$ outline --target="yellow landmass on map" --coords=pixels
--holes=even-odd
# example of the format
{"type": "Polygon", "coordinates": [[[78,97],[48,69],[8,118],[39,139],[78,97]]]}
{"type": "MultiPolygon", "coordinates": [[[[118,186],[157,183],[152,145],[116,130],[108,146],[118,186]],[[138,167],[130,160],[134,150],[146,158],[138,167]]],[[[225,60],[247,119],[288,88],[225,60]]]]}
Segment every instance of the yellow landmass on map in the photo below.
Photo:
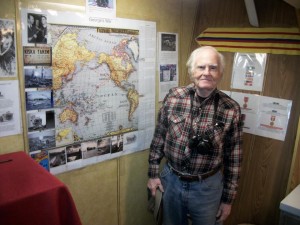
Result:
{"type": "Polygon", "coordinates": [[[52,62],[53,84],[53,89],[56,90],[61,88],[62,83],[63,79],[72,79],[72,75],[76,69],[76,62],[81,61],[84,63],[89,61],[95,57],[95,53],[88,50],[83,46],[78,45],[77,40],[77,34],[73,33],[66,34],[61,37],[53,49],[52,58],[52,62]]]}
{"type": "Polygon", "coordinates": [[[59,116],[60,123],[63,123],[69,120],[70,121],[73,123],[76,123],[78,119],[78,115],[77,112],[69,108],[65,108],[67,109],[64,109],[62,113],[59,116]]]}
{"type": "Polygon", "coordinates": [[[132,64],[127,61],[123,61],[125,60],[121,57],[118,57],[105,54],[106,53],[101,53],[99,57],[99,61],[98,61],[100,64],[105,63],[107,64],[111,72],[110,77],[118,87],[121,87],[121,83],[122,81],[126,81],[131,73],[134,71],[132,64]]]}
{"type": "Polygon", "coordinates": [[[128,93],[127,94],[128,101],[130,102],[130,107],[128,116],[128,120],[131,121],[133,114],[137,108],[139,104],[139,96],[138,92],[134,89],[129,89],[128,93]]]}
{"type": "Polygon", "coordinates": [[[67,138],[67,137],[71,131],[71,129],[62,129],[64,130],[60,130],[57,135],[56,138],[57,141],[60,142],[64,139],[67,138]]]}
{"type": "MultiPolygon", "coordinates": [[[[120,56],[110,55],[104,54],[106,53],[101,53],[99,57],[99,63],[105,63],[107,64],[109,68],[111,73],[110,76],[111,78],[117,86],[124,89],[124,87],[122,87],[122,81],[127,81],[128,78],[131,73],[134,72],[134,68],[130,61],[124,60],[124,58],[120,56]]],[[[134,89],[129,89],[127,94],[127,98],[130,104],[130,107],[128,116],[128,120],[130,120],[131,121],[133,114],[137,108],[139,103],[139,96],[138,92],[134,89]]]]}

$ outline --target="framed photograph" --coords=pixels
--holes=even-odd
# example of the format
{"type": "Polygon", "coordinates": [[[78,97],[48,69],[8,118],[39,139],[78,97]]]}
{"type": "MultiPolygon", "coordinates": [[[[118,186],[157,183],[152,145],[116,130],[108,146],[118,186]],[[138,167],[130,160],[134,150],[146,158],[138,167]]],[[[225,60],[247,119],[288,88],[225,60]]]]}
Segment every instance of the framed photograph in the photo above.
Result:
{"type": "Polygon", "coordinates": [[[49,110],[51,111],[42,111],[32,112],[32,111],[27,113],[27,118],[28,132],[33,132],[33,131],[49,129],[54,129],[55,127],[55,115],[54,110],[49,110]]]}
{"type": "Polygon", "coordinates": [[[67,162],[73,162],[77,160],[82,159],[82,157],[81,144],[74,144],[66,147],[67,158],[67,162]]]}
{"type": "Polygon", "coordinates": [[[176,47],[177,42],[176,39],[176,34],[162,33],[161,36],[161,51],[176,51],[177,48],[176,47]]]}
{"type": "Polygon", "coordinates": [[[64,147],[60,147],[62,148],[59,148],[51,150],[48,151],[49,157],[49,162],[50,168],[61,166],[66,164],[66,148],[64,147]]]}
{"type": "Polygon", "coordinates": [[[90,158],[98,155],[97,144],[97,140],[91,140],[93,141],[89,141],[81,143],[82,156],[84,160],[85,159],[90,158]]]}
{"type": "Polygon", "coordinates": [[[47,30],[47,16],[43,14],[28,13],[27,16],[27,42],[30,43],[34,43],[47,44],[47,39],[48,35],[47,30]]]}
{"type": "Polygon", "coordinates": [[[24,68],[25,84],[25,88],[52,88],[53,79],[52,72],[52,68],[50,67],[37,67],[39,68],[31,67],[26,67],[24,68]]]}
{"type": "Polygon", "coordinates": [[[40,150],[51,148],[55,147],[55,130],[53,129],[54,130],[50,130],[39,132],[40,131],[30,133],[28,134],[29,144],[29,148],[30,152],[40,150]]]}
{"type": "Polygon", "coordinates": [[[98,17],[100,14],[102,18],[115,18],[116,16],[116,0],[86,0],[86,12],[88,15],[98,17]]]}
{"type": "Polygon", "coordinates": [[[106,137],[102,138],[97,141],[97,145],[98,155],[102,155],[110,153],[111,143],[111,138],[109,137],[106,137]]]}
{"type": "Polygon", "coordinates": [[[43,90],[41,91],[29,91],[25,92],[26,104],[26,109],[27,111],[34,110],[46,109],[53,108],[53,94],[51,90],[43,90]]]}
{"type": "Polygon", "coordinates": [[[114,154],[112,153],[122,152],[123,150],[123,134],[119,134],[119,135],[112,136],[111,139],[111,153],[114,154]]]}
{"type": "Polygon", "coordinates": [[[177,81],[177,65],[175,64],[163,64],[165,65],[160,65],[160,82],[166,82],[173,81],[177,81]]]}

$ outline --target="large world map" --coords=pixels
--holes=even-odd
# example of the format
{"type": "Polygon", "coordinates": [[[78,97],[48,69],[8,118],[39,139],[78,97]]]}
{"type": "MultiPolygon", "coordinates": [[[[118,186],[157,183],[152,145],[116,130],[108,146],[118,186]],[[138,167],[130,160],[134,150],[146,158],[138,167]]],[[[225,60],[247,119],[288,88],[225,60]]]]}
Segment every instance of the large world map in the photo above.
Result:
{"type": "MultiPolygon", "coordinates": [[[[138,129],[138,109],[139,103],[138,80],[139,40],[139,34],[137,30],[131,30],[108,28],[103,28],[57,25],[51,25],[50,31],[52,42],[52,55],[53,89],[55,112],[55,126],[57,130],[71,130],[73,133],[74,141],[81,141],[93,139],[119,132],[124,132],[138,129]]],[[[60,135],[65,134],[62,131],[60,135]]]]}

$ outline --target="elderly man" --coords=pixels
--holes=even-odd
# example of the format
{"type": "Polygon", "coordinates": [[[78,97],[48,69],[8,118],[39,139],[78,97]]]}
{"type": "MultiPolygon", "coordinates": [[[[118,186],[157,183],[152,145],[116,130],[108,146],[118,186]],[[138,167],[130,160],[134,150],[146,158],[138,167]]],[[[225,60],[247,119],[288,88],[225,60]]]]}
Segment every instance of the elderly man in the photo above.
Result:
{"type": "Polygon", "coordinates": [[[164,99],[158,118],[157,125],[151,145],[149,157],[148,186],[154,196],[158,187],[163,193],[163,225],[187,225],[189,216],[194,225],[213,225],[226,219],[231,211],[231,207],[236,195],[241,168],[242,154],[242,123],[240,106],[231,98],[216,88],[222,78],[224,67],[223,55],[214,48],[209,46],[204,46],[193,51],[187,63],[188,71],[193,83],[185,87],[172,88],[164,99]],[[159,175],[159,165],[163,157],[167,158],[163,169],[159,175]]]}

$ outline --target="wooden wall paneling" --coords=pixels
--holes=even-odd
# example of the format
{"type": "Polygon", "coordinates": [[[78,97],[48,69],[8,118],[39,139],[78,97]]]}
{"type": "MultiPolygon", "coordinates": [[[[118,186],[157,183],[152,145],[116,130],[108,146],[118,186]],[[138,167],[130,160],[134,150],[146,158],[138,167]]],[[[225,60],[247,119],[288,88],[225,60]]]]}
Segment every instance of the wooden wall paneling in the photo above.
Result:
{"type": "MultiPolygon", "coordinates": [[[[250,26],[247,15],[246,9],[243,1],[237,0],[224,1],[218,0],[200,0],[198,7],[198,13],[196,19],[196,23],[194,29],[193,36],[195,38],[208,27],[246,27],[250,26]]],[[[191,50],[192,50],[198,47],[198,45],[195,41],[192,43],[191,50]]]]}
{"type": "Polygon", "coordinates": [[[300,9],[299,8],[294,10],[296,10],[296,13],[298,25],[299,31],[300,29],[300,9]]]}
{"type": "MultiPolygon", "coordinates": [[[[268,55],[264,86],[263,90],[260,94],[271,97],[293,100],[293,107],[290,116],[289,124],[285,141],[281,141],[248,134],[244,134],[244,142],[243,147],[244,153],[244,157],[242,173],[238,195],[233,207],[232,214],[224,225],[233,225],[241,223],[252,223],[258,225],[277,224],[279,220],[279,203],[284,198],[286,189],[297,127],[295,123],[298,119],[300,111],[300,101],[299,96],[300,82],[297,68],[300,63],[299,56],[273,55],[268,55]]],[[[204,0],[199,3],[197,19],[194,30],[194,39],[208,27],[250,27],[245,7],[243,1],[204,0]]],[[[280,0],[262,0],[255,1],[260,27],[297,27],[297,22],[294,8],[280,0]]],[[[227,64],[223,78],[218,89],[230,90],[230,83],[232,67],[234,53],[224,53],[227,64]]],[[[194,42],[191,49],[192,50],[199,46],[194,42]]],[[[232,90],[243,92],[242,90],[232,90]]]]}
{"type": "Polygon", "coordinates": [[[180,77],[179,82],[179,86],[183,86],[190,83],[190,78],[187,72],[186,63],[190,54],[191,46],[193,46],[194,42],[193,30],[195,26],[198,6],[199,4],[202,0],[183,0],[182,3],[184,7],[182,5],[182,9],[181,26],[182,28],[179,37],[180,43],[179,50],[180,48],[179,57],[179,75],[180,77]],[[188,26],[183,26],[184,24],[188,24],[187,21],[194,21],[188,26]],[[194,3],[195,4],[190,4],[189,1],[193,1],[194,3]],[[188,19],[191,18],[193,19],[188,19]]]}
{"type": "Polygon", "coordinates": [[[255,159],[253,159],[255,152],[252,151],[255,140],[255,136],[248,134],[244,134],[243,137],[243,160],[241,178],[239,185],[238,193],[237,198],[234,203],[231,215],[225,223],[230,225],[240,223],[248,222],[253,221],[252,216],[248,209],[255,208],[253,204],[251,193],[249,193],[249,189],[251,190],[255,189],[255,183],[250,181],[255,179],[253,171],[255,167],[255,159]]]}
{"type": "Polygon", "coordinates": [[[297,90],[300,88],[300,82],[297,78],[297,66],[300,62],[299,56],[273,55],[268,55],[268,65],[266,70],[265,85],[262,95],[278,98],[293,100],[293,105],[292,109],[285,141],[280,141],[256,136],[254,144],[250,149],[247,145],[249,136],[244,134],[244,162],[243,166],[249,165],[246,171],[243,170],[240,186],[240,193],[236,203],[234,204],[233,213],[236,209],[238,215],[234,214],[229,220],[227,224],[234,224],[237,222],[251,222],[257,224],[272,224],[278,221],[279,217],[279,206],[280,202],[285,196],[285,192],[287,184],[295,139],[295,133],[297,129],[297,125],[293,121],[297,120],[300,112],[300,101],[297,90]],[[249,160],[249,150],[252,156],[249,160]],[[245,209],[245,203],[248,208],[245,209]]]}
{"type": "Polygon", "coordinates": [[[259,25],[261,27],[296,27],[295,22],[296,24],[297,20],[294,7],[293,7],[287,3],[282,0],[256,0],[255,3],[259,25]]]}
{"type": "Polygon", "coordinates": [[[220,52],[223,54],[225,61],[225,67],[222,79],[218,86],[219,89],[222,90],[230,90],[231,82],[231,75],[233,63],[234,55],[234,53],[226,52],[220,52]]]}
{"type": "Polygon", "coordinates": [[[279,98],[288,99],[293,101],[292,106],[286,138],[281,149],[279,151],[278,163],[277,172],[283,174],[280,183],[277,179],[277,186],[282,189],[279,194],[281,199],[285,197],[286,188],[288,184],[288,180],[293,154],[296,136],[298,120],[300,111],[300,101],[299,96],[300,82],[298,76],[298,66],[300,62],[300,56],[270,55],[271,65],[274,65],[269,68],[267,83],[264,91],[264,95],[269,96],[273,96],[279,98]]]}
{"type": "Polygon", "coordinates": [[[293,158],[289,177],[289,181],[286,194],[287,195],[295,188],[300,184],[300,116],[299,118],[297,132],[296,140],[293,154],[293,158]]]}

